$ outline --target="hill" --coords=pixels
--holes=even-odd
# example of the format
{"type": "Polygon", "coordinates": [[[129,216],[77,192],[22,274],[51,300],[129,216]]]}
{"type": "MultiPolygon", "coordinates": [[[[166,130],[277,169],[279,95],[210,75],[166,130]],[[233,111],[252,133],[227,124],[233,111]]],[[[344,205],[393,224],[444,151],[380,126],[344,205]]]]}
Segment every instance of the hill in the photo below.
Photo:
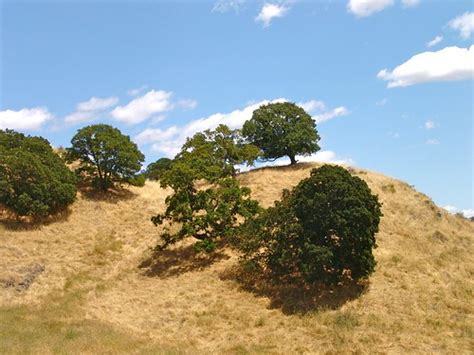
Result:
{"type": "MultiPolygon", "coordinates": [[[[158,256],[151,249],[156,243],[160,231],[150,223],[150,216],[164,209],[164,200],[169,191],[162,190],[157,182],[147,182],[144,188],[132,188],[111,197],[82,193],[67,213],[44,226],[24,227],[13,222],[0,225],[0,353],[34,353],[118,353],[122,352],[151,353],[370,353],[469,353],[473,348],[473,253],[474,223],[440,209],[426,196],[405,183],[380,174],[352,168],[352,173],[364,179],[383,204],[383,214],[375,254],[378,266],[365,288],[346,287],[342,289],[304,290],[278,289],[236,278],[234,269],[238,256],[230,250],[220,250],[212,258],[195,254],[189,244],[184,243],[158,256]]],[[[254,197],[267,207],[280,197],[281,190],[296,185],[315,165],[299,164],[292,167],[264,168],[241,174],[239,179],[252,189],[254,197]]]]}

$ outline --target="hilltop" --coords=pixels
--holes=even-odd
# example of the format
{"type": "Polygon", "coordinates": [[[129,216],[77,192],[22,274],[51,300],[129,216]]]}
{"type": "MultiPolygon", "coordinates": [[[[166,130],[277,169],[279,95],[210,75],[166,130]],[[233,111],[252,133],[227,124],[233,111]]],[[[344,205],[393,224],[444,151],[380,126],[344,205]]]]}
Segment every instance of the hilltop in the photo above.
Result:
{"type": "MultiPolygon", "coordinates": [[[[239,256],[229,249],[219,250],[212,258],[195,254],[186,242],[160,255],[155,255],[151,249],[157,242],[160,230],[150,222],[150,217],[164,209],[164,201],[170,191],[161,189],[158,183],[149,181],[141,188],[131,187],[112,196],[81,193],[68,212],[42,226],[23,227],[12,222],[0,225],[0,353],[28,352],[54,353],[59,352],[114,353],[121,352],[184,353],[327,353],[367,352],[469,353],[473,346],[474,307],[472,303],[474,223],[437,207],[430,198],[404,182],[377,173],[350,167],[351,173],[365,180],[383,204],[383,215],[375,251],[377,269],[364,289],[312,290],[299,298],[294,290],[259,289],[238,281],[232,272],[239,256]]],[[[291,167],[262,168],[238,175],[241,182],[252,189],[252,195],[267,207],[280,197],[281,189],[294,187],[316,164],[299,164],[291,167]]]]}

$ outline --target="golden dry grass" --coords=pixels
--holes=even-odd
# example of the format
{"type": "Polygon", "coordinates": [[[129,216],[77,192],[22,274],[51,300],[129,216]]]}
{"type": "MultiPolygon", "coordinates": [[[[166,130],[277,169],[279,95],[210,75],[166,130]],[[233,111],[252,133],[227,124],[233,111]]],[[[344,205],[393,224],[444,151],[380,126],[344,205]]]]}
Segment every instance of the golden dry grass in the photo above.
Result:
{"type": "MultiPolygon", "coordinates": [[[[26,230],[14,225],[0,225],[0,280],[19,280],[35,265],[44,265],[45,271],[39,274],[28,289],[0,288],[0,353],[129,353],[372,353],[473,353],[473,252],[474,224],[436,207],[430,199],[405,183],[376,173],[353,169],[353,173],[366,181],[383,203],[383,217],[375,253],[378,265],[366,289],[312,290],[302,295],[296,290],[254,289],[236,281],[232,272],[238,257],[228,249],[221,250],[212,258],[194,254],[188,243],[184,243],[161,255],[154,255],[150,248],[155,245],[160,231],[150,223],[150,216],[163,210],[166,193],[157,183],[149,182],[142,188],[130,188],[130,193],[118,195],[109,200],[88,194],[82,195],[63,218],[41,227],[26,230]]],[[[281,190],[293,186],[308,175],[313,165],[303,164],[294,167],[264,168],[240,175],[241,181],[252,188],[253,195],[267,207],[280,197],[281,190]]]]}

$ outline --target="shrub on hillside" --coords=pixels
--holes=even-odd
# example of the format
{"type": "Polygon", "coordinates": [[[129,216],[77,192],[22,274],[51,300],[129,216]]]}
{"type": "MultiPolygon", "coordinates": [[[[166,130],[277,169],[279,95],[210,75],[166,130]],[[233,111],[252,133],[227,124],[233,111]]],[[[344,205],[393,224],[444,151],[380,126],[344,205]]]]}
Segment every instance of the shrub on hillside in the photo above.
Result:
{"type": "Polygon", "coordinates": [[[367,277],[373,272],[376,263],[372,251],[376,246],[375,236],[382,215],[377,197],[373,195],[365,182],[359,178],[352,176],[346,169],[337,166],[325,165],[320,168],[313,169],[309,178],[302,180],[291,192],[286,190],[281,201],[257,218],[247,223],[244,237],[237,243],[244,254],[244,259],[263,269],[269,269],[275,277],[293,278],[309,282],[319,281],[328,284],[336,283],[348,275],[355,280],[367,277]]]}
{"type": "Polygon", "coordinates": [[[126,182],[134,177],[140,170],[144,157],[137,147],[135,143],[131,141],[129,137],[122,134],[120,130],[109,125],[100,124],[85,127],[79,130],[72,139],[72,147],[66,149],[68,162],[78,162],[80,167],[76,170],[80,175],[85,174],[88,178],[92,178],[92,186],[105,192],[117,182],[126,182]]]}
{"type": "Polygon", "coordinates": [[[66,167],[62,159],[55,153],[47,140],[43,138],[27,136],[11,130],[0,131],[0,203],[10,209],[18,215],[23,216],[43,217],[51,213],[59,211],[74,201],[76,194],[74,174],[66,167]]]}

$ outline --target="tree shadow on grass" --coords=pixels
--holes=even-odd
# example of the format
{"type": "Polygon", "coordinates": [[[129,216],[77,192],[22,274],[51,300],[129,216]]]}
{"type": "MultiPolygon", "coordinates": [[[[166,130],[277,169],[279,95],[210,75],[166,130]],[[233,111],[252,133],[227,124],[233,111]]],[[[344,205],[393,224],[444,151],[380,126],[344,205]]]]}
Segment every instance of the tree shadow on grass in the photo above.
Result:
{"type": "Polygon", "coordinates": [[[4,226],[7,229],[13,231],[20,231],[35,230],[39,229],[44,226],[54,223],[58,222],[67,221],[72,212],[69,207],[65,208],[45,217],[38,218],[34,218],[30,216],[18,216],[14,213],[0,207],[0,225],[4,226]]]}
{"type": "Polygon", "coordinates": [[[88,200],[97,201],[101,201],[115,204],[121,201],[126,201],[135,199],[139,195],[131,191],[122,187],[117,187],[111,188],[106,192],[95,189],[89,186],[79,186],[78,189],[80,192],[82,197],[88,200]]]}
{"type": "Polygon", "coordinates": [[[156,251],[147,259],[140,263],[139,268],[143,270],[143,275],[150,277],[157,277],[166,278],[180,275],[189,272],[202,270],[209,267],[214,263],[221,260],[225,260],[231,258],[221,250],[218,249],[211,253],[200,252],[196,252],[193,245],[182,247],[177,247],[173,249],[168,249],[161,251],[156,251]]]}
{"type": "Polygon", "coordinates": [[[357,282],[349,279],[345,280],[339,284],[331,286],[318,283],[312,284],[300,283],[281,280],[277,281],[268,275],[262,275],[258,273],[244,271],[241,266],[235,266],[222,273],[220,279],[236,281],[242,290],[252,293],[260,297],[265,297],[270,299],[270,308],[281,309],[283,313],[288,315],[297,314],[302,314],[321,309],[338,309],[347,302],[358,298],[367,290],[369,285],[368,281],[357,282]]]}

